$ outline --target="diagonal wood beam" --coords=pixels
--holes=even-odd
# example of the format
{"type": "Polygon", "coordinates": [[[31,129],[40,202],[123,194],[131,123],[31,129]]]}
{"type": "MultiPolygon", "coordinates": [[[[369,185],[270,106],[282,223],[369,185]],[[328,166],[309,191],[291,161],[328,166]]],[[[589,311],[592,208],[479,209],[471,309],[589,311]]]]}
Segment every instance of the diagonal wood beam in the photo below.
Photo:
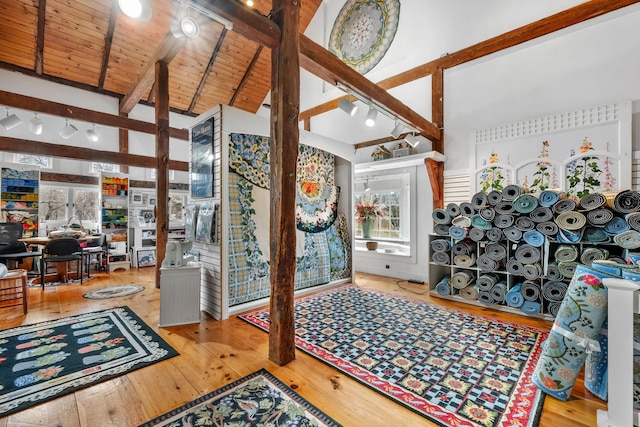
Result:
{"type": "Polygon", "coordinates": [[[193,97],[188,110],[189,113],[192,113],[199,98],[204,88],[206,82],[213,67],[214,62],[218,55],[224,41],[227,33],[227,29],[223,28],[217,42],[215,47],[210,57],[208,64],[203,73],[202,77],[193,97]]]}
{"type": "Polygon", "coordinates": [[[344,63],[328,51],[305,36],[300,35],[300,63],[303,68],[330,83],[334,85],[339,82],[362,95],[384,106],[392,113],[396,115],[402,120],[414,127],[424,136],[433,141],[439,141],[441,137],[441,130],[400,101],[393,97],[384,89],[372,82],[344,63]]]}
{"type": "Polygon", "coordinates": [[[254,55],[252,60],[247,69],[241,81],[233,95],[229,103],[230,106],[233,106],[237,97],[247,83],[249,77],[255,66],[263,48],[263,46],[259,45],[254,55]]]}
{"type": "Polygon", "coordinates": [[[35,72],[40,75],[43,74],[44,58],[44,38],[46,15],[46,0],[40,0],[38,7],[38,15],[37,28],[36,41],[35,64],[35,72]]]}
{"type": "Polygon", "coordinates": [[[112,6],[107,33],[105,37],[105,43],[103,55],[100,75],[98,83],[98,87],[102,89],[104,86],[104,82],[106,77],[114,33],[116,25],[116,20],[119,12],[119,8],[116,1],[113,1],[112,6]]]}
{"type": "Polygon", "coordinates": [[[144,70],[139,76],[120,103],[120,112],[128,114],[149,90],[155,81],[155,66],[159,61],[170,63],[180,51],[187,41],[186,37],[177,38],[169,31],[163,40],[151,56],[144,70]]]}

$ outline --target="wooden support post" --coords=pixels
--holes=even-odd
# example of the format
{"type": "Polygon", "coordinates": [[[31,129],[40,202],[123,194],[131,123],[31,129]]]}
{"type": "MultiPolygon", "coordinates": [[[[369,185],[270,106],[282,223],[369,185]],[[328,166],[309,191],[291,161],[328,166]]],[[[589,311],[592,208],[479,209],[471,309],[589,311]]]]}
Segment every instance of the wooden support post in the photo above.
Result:
{"type": "Polygon", "coordinates": [[[298,120],[300,87],[299,56],[299,28],[300,2],[296,0],[273,0],[273,21],[281,28],[281,43],[272,49],[271,122],[270,157],[270,197],[271,201],[270,220],[270,273],[271,287],[269,343],[269,358],[279,365],[283,365],[295,359],[294,286],[296,259],[296,229],[295,218],[296,170],[299,136],[298,120]]]}
{"type": "Polygon", "coordinates": [[[424,159],[425,165],[427,170],[431,185],[433,196],[433,209],[443,208],[444,206],[443,188],[444,184],[444,163],[436,161],[432,159],[424,159]]]}
{"type": "MultiPolygon", "coordinates": [[[[129,153],[129,131],[123,128],[119,128],[119,152],[124,153],[129,153]]],[[[129,172],[129,165],[120,165],[120,172],[125,173],[129,172]]],[[[120,117],[128,117],[128,113],[120,113],[120,117]]]]}
{"type": "Polygon", "coordinates": [[[164,61],[158,61],[155,68],[156,94],[156,104],[155,108],[157,132],[156,137],[157,178],[156,189],[156,274],[155,279],[156,287],[160,288],[160,268],[161,262],[165,257],[166,249],[166,245],[168,238],[168,196],[169,184],[168,179],[169,173],[169,144],[170,140],[169,125],[169,84],[168,63],[164,61]]]}
{"type": "MultiPolygon", "coordinates": [[[[432,75],[432,121],[438,128],[442,130],[444,125],[444,109],[443,102],[444,96],[443,92],[444,88],[444,68],[437,68],[432,75]]],[[[435,161],[431,159],[425,159],[425,163],[430,179],[432,190],[433,204],[433,208],[443,208],[444,202],[444,164],[435,161]]],[[[432,142],[432,149],[444,154],[444,132],[441,132],[441,139],[432,142]]]]}

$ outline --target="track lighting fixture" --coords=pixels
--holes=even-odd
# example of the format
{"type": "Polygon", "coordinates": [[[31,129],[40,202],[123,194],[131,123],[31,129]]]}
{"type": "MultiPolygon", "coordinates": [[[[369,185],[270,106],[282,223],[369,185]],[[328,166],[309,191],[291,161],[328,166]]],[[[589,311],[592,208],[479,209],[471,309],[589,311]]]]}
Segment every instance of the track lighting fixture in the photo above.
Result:
{"type": "Polygon", "coordinates": [[[87,130],[85,134],[87,138],[90,142],[96,143],[100,141],[100,136],[95,130],[95,124],[92,124],[92,128],[87,130]]]}
{"type": "Polygon", "coordinates": [[[348,99],[347,98],[343,98],[339,100],[338,105],[339,108],[351,116],[353,116],[356,114],[358,107],[352,102],[348,99]]]}
{"type": "Polygon", "coordinates": [[[1,126],[6,130],[10,130],[22,124],[22,120],[15,114],[9,114],[9,108],[5,106],[6,110],[6,115],[4,118],[0,119],[0,126],[1,126]]]}
{"type": "Polygon", "coordinates": [[[129,17],[140,20],[147,21],[151,18],[151,9],[148,0],[118,0],[118,5],[120,9],[123,13],[129,17]]]}
{"type": "Polygon", "coordinates": [[[378,111],[371,104],[365,121],[365,125],[368,127],[373,127],[375,124],[376,118],[378,111]]]}
{"type": "Polygon", "coordinates": [[[43,125],[42,121],[38,118],[38,113],[34,113],[34,117],[30,120],[29,129],[30,132],[36,135],[38,135],[42,134],[43,129],[43,125]]]}
{"type": "Polygon", "coordinates": [[[395,138],[398,138],[401,134],[402,132],[405,128],[404,124],[396,120],[395,125],[395,126],[391,132],[390,133],[391,136],[395,138]]]}
{"type": "Polygon", "coordinates": [[[64,128],[59,131],[58,135],[64,139],[68,139],[72,137],[78,130],[74,125],[70,124],[68,119],[66,119],[66,124],[64,128]]]}
{"type": "Polygon", "coordinates": [[[412,132],[412,134],[408,134],[404,139],[404,141],[408,143],[411,147],[415,148],[420,142],[420,138],[419,140],[412,132]]]}
{"type": "Polygon", "coordinates": [[[194,39],[199,36],[200,30],[198,22],[192,17],[188,16],[184,16],[180,21],[180,29],[182,34],[188,38],[194,39]]]}

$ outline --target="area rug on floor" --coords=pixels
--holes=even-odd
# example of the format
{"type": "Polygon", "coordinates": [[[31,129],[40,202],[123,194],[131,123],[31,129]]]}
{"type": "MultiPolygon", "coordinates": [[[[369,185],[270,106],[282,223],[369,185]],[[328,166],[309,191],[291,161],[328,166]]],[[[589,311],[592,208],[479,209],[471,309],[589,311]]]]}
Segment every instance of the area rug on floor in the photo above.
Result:
{"type": "Polygon", "coordinates": [[[0,417],[22,410],[31,406],[151,364],[179,354],[127,307],[119,307],[0,331],[0,417]]]}
{"type": "MultiPolygon", "coordinates": [[[[348,286],[299,299],[295,301],[296,345],[300,349],[436,423],[446,426],[478,426],[497,427],[537,425],[544,397],[530,379],[541,352],[541,344],[549,333],[538,329],[446,308],[425,302],[393,296],[352,286],[348,286]]],[[[239,317],[265,330],[269,328],[269,309],[262,309],[239,317]]]]}
{"type": "Polygon", "coordinates": [[[118,297],[125,296],[137,293],[144,290],[144,286],[136,285],[121,285],[117,286],[112,286],[103,288],[89,292],[83,295],[85,298],[94,299],[105,299],[118,297]]]}
{"type": "Polygon", "coordinates": [[[165,426],[178,427],[207,426],[341,426],[338,423],[311,404],[267,371],[262,369],[158,417],[138,427],[165,426]]]}

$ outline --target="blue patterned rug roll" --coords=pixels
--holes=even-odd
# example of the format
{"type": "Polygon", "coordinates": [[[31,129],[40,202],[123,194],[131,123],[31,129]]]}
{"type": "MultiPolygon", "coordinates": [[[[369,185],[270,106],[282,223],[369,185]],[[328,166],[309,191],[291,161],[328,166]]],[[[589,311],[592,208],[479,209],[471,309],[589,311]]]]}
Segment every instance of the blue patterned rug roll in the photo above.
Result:
{"type": "MultiPolygon", "coordinates": [[[[596,338],[602,351],[588,353],[585,361],[584,378],[584,382],[585,388],[602,400],[608,401],[608,336],[604,333],[599,333],[596,338]]],[[[605,330],[600,330],[606,333],[606,320],[604,326],[605,330]]]]}
{"type": "Polygon", "coordinates": [[[540,247],[544,244],[545,240],[545,235],[540,232],[536,230],[529,230],[523,233],[523,240],[528,244],[534,247],[540,247]]]}
{"type": "Polygon", "coordinates": [[[467,236],[468,230],[462,227],[455,226],[451,226],[449,229],[449,234],[453,239],[457,240],[461,240],[465,238],[467,236]]]}
{"type": "Polygon", "coordinates": [[[516,211],[522,214],[527,214],[532,212],[538,205],[538,199],[531,194],[521,194],[518,198],[514,200],[514,204],[516,211]]]}
{"type": "Polygon", "coordinates": [[[574,232],[567,230],[559,229],[558,233],[556,236],[556,240],[561,243],[577,243],[581,241],[584,229],[581,229],[574,232]]]}
{"type": "Polygon", "coordinates": [[[525,301],[520,308],[521,311],[527,315],[536,315],[541,313],[541,309],[542,307],[540,303],[536,301],[525,301]]]}
{"type": "Polygon", "coordinates": [[[452,219],[449,213],[444,209],[434,209],[432,212],[432,218],[435,223],[442,224],[450,224],[452,219]]]}
{"type": "Polygon", "coordinates": [[[614,236],[630,229],[630,225],[624,218],[616,216],[604,225],[604,230],[609,234],[614,236]]]}
{"type": "Polygon", "coordinates": [[[611,237],[605,232],[603,228],[596,227],[592,226],[586,226],[583,232],[583,240],[590,243],[603,243],[611,241],[611,237]]]}
{"type": "Polygon", "coordinates": [[[586,347],[591,351],[595,349],[597,343],[594,339],[599,332],[607,315],[607,291],[602,282],[602,278],[611,276],[585,266],[579,265],[576,269],[549,336],[543,347],[543,351],[532,376],[532,381],[544,392],[560,400],[567,400],[570,396],[575,382],[587,356],[586,347]]]}
{"type": "Polygon", "coordinates": [[[447,296],[451,295],[451,288],[448,283],[451,276],[447,275],[443,277],[443,279],[436,285],[435,289],[438,294],[442,296],[447,296]]]}
{"type": "Polygon", "coordinates": [[[544,207],[551,207],[556,203],[557,203],[560,197],[560,194],[552,190],[545,190],[540,193],[539,198],[539,204],[544,207]]]}
{"type": "Polygon", "coordinates": [[[522,285],[518,284],[508,291],[506,295],[505,300],[508,306],[515,308],[521,307],[524,302],[524,298],[520,291],[522,285]]]}

